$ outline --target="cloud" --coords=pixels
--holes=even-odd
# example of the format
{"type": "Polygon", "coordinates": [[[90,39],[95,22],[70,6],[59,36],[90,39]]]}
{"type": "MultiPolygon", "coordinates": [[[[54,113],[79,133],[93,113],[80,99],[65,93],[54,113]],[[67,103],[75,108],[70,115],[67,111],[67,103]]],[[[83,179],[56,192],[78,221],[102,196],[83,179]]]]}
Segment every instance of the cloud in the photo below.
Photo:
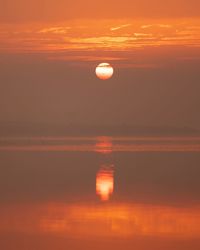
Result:
{"type": "MultiPolygon", "coordinates": [[[[79,20],[72,22],[66,22],[62,24],[52,25],[33,24],[21,25],[0,25],[0,53],[18,53],[49,54],[63,52],[78,51],[76,52],[85,51],[95,51],[95,53],[99,53],[101,51],[134,51],[138,49],[172,46],[181,46],[200,47],[200,19],[189,20],[169,20],[163,24],[160,20],[154,21],[154,23],[145,24],[146,20],[135,21],[131,20],[125,24],[117,26],[112,25],[121,20],[114,20],[110,21],[106,20],[99,21],[97,23],[85,20],[79,20]],[[128,31],[124,32],[122,28],[129,27],[128,31]],[[152,28],[149,30],[144,30],[144,29],[152,28]],[[117,31],[116,33],[112,31],[117,31]]],[[[113,56],[117,58],[119,56],[113,56]]]]}
{"type": "Polygon", "coordinates": [[[65,27],[59,26],[61,27],[56,27],[44,28],[38,31],[38,33],[47,33],[62,34],[66,34],[68,31],[69,29],[70,31],[71,27],[65,27]]]}
{"type": "Polygon", "coordinates": [[[122,29],[126,27],[128,27],[132,25],[133,24],[126,24],[124,25],[123,25],[115,27],[110,28],[110,31],[114,31],[122,29]]]}
{"type": "Polygon", "coordinates": [[[171,28],[174,26],[167,24],[148,24],[146,25],[142,25],[141,28],[144,29],[155,27],[166,28],[171,28]]]}

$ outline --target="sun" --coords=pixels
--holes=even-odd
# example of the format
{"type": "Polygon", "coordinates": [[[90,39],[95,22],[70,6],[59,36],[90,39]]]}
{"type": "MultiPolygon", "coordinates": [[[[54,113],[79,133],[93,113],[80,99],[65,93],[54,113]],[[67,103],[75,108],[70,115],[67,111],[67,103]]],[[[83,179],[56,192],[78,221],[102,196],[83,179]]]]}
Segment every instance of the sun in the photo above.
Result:
{"type": "Polygon", "coordinates": [[[113,76],[114,70],[112,66],[108,63],[100,63],[96,68],[96,75],[99,79],[103,80],[107,80],[111,78],[113,76]]]}

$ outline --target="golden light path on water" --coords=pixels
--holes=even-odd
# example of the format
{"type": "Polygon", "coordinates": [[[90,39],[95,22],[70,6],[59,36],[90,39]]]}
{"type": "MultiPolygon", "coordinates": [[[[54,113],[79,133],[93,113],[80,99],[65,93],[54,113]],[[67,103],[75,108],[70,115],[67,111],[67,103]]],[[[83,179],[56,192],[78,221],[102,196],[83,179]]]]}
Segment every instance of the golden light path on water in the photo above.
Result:
{"type": "Polygon", "coordinates": [[[103,237],[130,238],[140,236],[146,236],[165,237],[187,239],[194,239],[200,237],[200,206],[183,208],[177,207],[141,204],[127,203],[108,203],[104,204],[84,203],[43,203],[39,204],[7,205],[1,206],[0,221],[1,219],[0,232],[18,232],[28,234],[33,233],[45,235],[46,234],[61,236],[69,238],[81,238],[81,239],[93,237],[94,239],[103,237]]]}

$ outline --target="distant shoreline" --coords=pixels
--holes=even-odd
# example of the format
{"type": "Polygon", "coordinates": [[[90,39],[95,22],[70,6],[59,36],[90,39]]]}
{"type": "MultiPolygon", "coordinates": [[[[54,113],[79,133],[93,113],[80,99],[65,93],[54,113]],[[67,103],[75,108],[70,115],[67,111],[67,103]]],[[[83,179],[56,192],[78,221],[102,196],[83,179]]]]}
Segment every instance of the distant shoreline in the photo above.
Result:
{"type": "Polygon", "coordinates": [[[69,124],[61,124],[63,125],[55,124],[24,123],[10,122],[0,123],[0,137],[7,137],[40,136],[73,136],[77,137],[103,136],[125,137],[134,136],[147,136],[145,137],[154,136],[168,136],[166,137],[175,136],[200,136],[200,131],[199,129],[183,126],[185,127],[159,126],[139,126],[122,124],[118,125],[101,125],[69,124]]]}

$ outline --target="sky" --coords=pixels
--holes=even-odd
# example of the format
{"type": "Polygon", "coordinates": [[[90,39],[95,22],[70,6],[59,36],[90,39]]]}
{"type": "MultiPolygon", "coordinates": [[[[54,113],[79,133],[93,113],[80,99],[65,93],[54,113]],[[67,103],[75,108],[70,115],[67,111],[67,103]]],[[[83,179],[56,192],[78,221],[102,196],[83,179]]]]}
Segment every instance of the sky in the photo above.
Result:
{"type": "Polygon", "coordinates": [[[151,127],[191,127],[200,129],[199,107],[200,103],[200,75],[199,71],[200,59],[200,2],[196,0],[184,1],[175,0],[163,1],[154,0],[118,1],[95,1],[89,0],[59,1],[53,0],[49,1],[1,0],[0,17],[0,122],[76,124],[103,125],[111,125],[115,126],[122,124],[151,127]],[[102,62],[109,62],[114,68],[114,75],[109,81],[101,81],[95,77],[95,67],[102,62]]]}
{"type": "Polygon", "coordinates": [[[162,18],[199,17],[200,4],[198,0],[171,0],[165,1],[161,0],[151,0],[150,2],[146,0],[121,0],[117,1],[113,0],[108,1],[104,0],[100,1],[86,0],[73,0],[75,1],[61,0],[58,1],[54,0],[37,0],[33,1],[19,0],[9,0],[5,1],[1,0],[2,7],[0,13],[0,17],[2,21],[8,21],[12,22],[15,21],[19,22],[36,21],[64,21],[69,19],[90,18],[97,18],[99,19],[106,18],[110,19],[115,18],[162,18]]]}

